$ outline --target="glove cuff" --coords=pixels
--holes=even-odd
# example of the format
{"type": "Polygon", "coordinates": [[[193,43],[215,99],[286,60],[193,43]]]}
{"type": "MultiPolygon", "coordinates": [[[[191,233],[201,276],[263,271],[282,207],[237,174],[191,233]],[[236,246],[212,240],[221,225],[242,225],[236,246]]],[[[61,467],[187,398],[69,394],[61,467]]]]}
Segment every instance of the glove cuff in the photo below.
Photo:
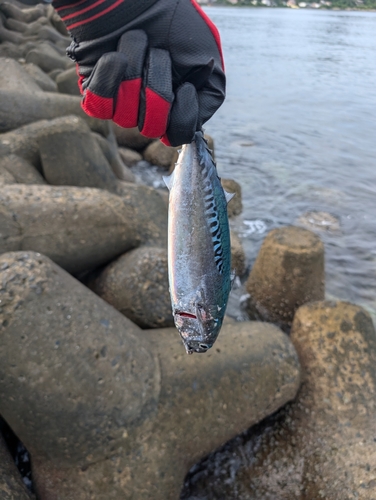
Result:
{"type": "Polygon", "coordinates": [[[71,35],[77,43],[85,41],[93,40],[106,35],[122,27],[136,18],[159,0],[56,0],[51,3],[62,19],[71,35]]]}

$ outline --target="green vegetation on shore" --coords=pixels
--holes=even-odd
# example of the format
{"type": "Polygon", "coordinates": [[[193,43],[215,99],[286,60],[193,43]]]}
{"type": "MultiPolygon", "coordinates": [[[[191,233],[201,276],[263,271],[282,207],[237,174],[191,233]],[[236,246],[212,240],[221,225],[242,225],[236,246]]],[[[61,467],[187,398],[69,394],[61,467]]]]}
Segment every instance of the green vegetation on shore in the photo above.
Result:
{"type": "Polygon", "coordinates": [[[339,9],[343,10],[347,9],[354,10],[376,10],[376,0],[300,0],[227,0],[216,0],[215,5],[249,6],[282,7],[300,6],[298,5],[304,3],[304,7],[309,7],[325,9],[339,9]]]}

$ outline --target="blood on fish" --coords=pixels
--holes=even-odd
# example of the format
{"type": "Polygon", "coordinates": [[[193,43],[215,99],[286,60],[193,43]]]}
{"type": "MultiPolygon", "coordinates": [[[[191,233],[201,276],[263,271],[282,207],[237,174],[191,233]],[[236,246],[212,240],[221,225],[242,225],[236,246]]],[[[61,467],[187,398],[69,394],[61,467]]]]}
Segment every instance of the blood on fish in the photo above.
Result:
{"type": "Polygon", "coordinates": [[[190,318],[195,319],[197,319],[196,315],[190,313],[184,312],[177,312],[179,313],[175,313],[182,317],[190,318]]]}

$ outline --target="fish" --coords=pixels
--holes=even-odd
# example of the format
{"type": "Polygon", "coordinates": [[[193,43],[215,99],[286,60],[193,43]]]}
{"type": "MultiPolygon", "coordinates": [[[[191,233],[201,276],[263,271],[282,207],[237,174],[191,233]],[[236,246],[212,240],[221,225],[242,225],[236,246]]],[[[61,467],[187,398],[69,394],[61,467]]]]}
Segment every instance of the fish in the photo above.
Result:
{"type": "Polygon", "coordinates": [[[174,322],[188,354],[205,352],[212,347],[221,329],[232,284],[233,276],[231,269],[231,248],[227,204],[235,194],[224,191],[211,152],[208,147],[202,131],[197,131],[191,143],[182,146],[173,173],[164,179],[169,191],[168,228],[168,264],[169,286],[174,322]]]}

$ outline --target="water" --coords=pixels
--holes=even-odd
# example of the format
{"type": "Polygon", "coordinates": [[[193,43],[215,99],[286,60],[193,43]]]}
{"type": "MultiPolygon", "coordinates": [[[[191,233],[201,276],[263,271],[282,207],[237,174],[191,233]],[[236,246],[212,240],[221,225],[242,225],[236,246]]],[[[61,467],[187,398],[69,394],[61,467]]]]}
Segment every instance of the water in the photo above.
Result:
{"type": "MultiPolygon", "coordinates": [[[[215,138],[218,169],[221,176],[233,178],[242,184],[244,212],[235,225],[242,239],[251,265],[266,234],[273,228],[289,224],[302,224],[306,219],[324,241],[326,254],[326,292],[328,297],[351,301],[363,305],[376,318],[376,55],[376,13],[278,9],[213,8],[205,10],[221,31],[228,81],[227,100],[205,128],[215,138]]],[[[251,498],[240,494],[242,470],[252,461],[260,434],[268,433],[275,424],[273,415],[195,466],[188,477],[181,499],[199,500],[251,498]]]]}
{"type": "Polygon", "coordinates": [[[222,177],[232,177],[242,184],[244,211],[236,227],[242,238],[251,265],[266,234],[273,228],[289,224],[302,224],[301,217],[307,212],[328,212],[337,223],[332,226],[318,223],[311,225],[324,241],[326,254],[326,297],[352,301],[362,305],[376,317],[376,103],[376,13],[305,10],[212,7],[205,9],[221,32],[228,81],[226,101],[205,128],[215,138],[218,169],[222,177]]]}

